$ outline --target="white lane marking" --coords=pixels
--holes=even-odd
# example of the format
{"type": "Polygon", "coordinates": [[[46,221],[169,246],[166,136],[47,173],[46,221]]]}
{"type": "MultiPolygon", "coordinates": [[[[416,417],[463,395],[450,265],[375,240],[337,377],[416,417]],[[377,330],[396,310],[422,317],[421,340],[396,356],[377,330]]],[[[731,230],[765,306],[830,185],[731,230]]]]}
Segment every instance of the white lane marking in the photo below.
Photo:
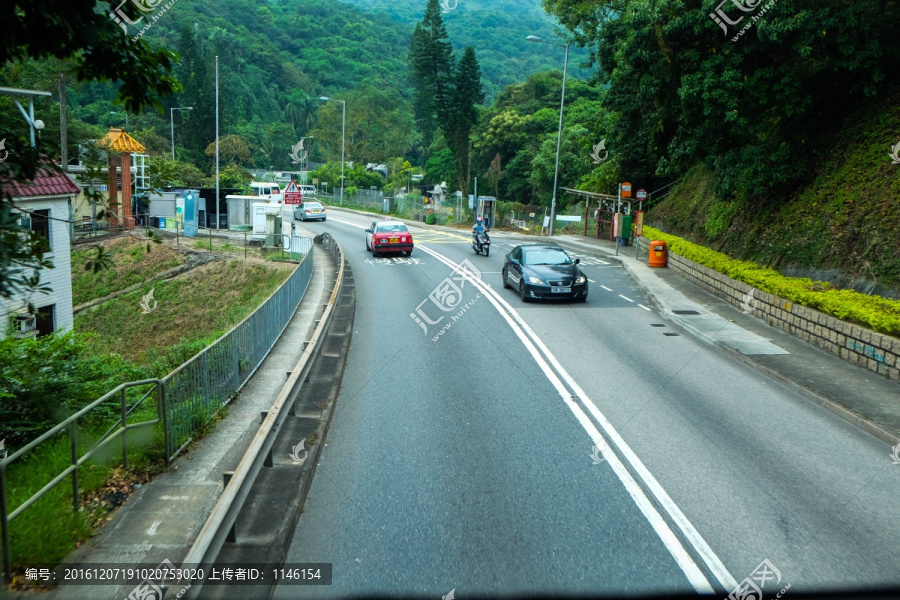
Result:
{"type": "MultiPolygon", "coordinates": [[[[479,280],[471,279],[472,283],[482,290],[523,342],[543,369],[546,363],[541,356],[532,352],[533,345],[522,335],[522,329],[532,339],[579,398],[581,402],[603,429],[676,525],[726,590],[732,590],[737,586],[737,582],[709,545],[617,431],[587,395],[517,312],[489,286],[479,280]],[[499,308],[498,302],[504,306],[519,327],[512,323],[509,316],[499,308]]],[[[666,546],[695,588],[700,593],[714,593],[709,583],[677,538],[671,535],[671,531],[627,470],[613,467],[613,458],[618,465],[623,466],[614,453],[608,452],[611,458],[607,460],[658,534],[653,515],[660,519],[659,526],[670,535],[660,536],[666,546]],[[642,497],[646,505],[637,499],[642,497]],[[678,557],[685,558],[683,563],[678,557]],[[630,481],[633,487],[625,482],[630,481]]],[[[603,438],[589,420],[586,425],[578,415],[579,407],[571,402],[571,397],[566,390],[557,387],[558,377],[551,371],[544,370],[546,375],[584,427],[594,428],[587,431],[597,446],[603,438]]],[[[459,265],[426,247],[419,247],[455,270],[459,265]]],[[[349,223],[345,223],[361,229],[366,227],[349,223]]]]}
{"type": "Polygon", "coordinates": [[[599,262],[605,265],[609,265],[610,263],[599,259],[595,259],[599,262]]]}
{"type": "Polygon", "coordinates": [[[587,280],[592,283],[596,283],[596,281],[589,279],[587,280]]]}
{"type": "Polygon", "coordinates": [[[642,304],[638,304],[639,307],[645,310],[650,311],[652,310],[646,306],[645,306],[642,304]]]}
{"type": "Polygon", "coordinates": [[[541,350],[548,360],[576,394],[587,409],[616,445],[667,513],[673,520],[726,590],[732,590],[737,586],[737,582],[709,545],[634,452],[605,416],[563,367],[542,341],[515,310],[491,288],[487,288],[510,312],[518,323],[541,350]]]}
{"type": "Polygon", "coordinates": [[[151,526],[147,529],[146,534],[150,536],[155,535],[156,532],[158,527],[162,522],[162,521],[157,520],[153,522],[151,526]]]}
{"type": "Polygon", "coordinates": [[[612,290],[612,289],[607,287],[603,285],[600,286],[600,287],[606,290],[611,292],[612,290]]]}
{"type": "MultiPolygon", "coordinates": [[[[666,493],[611,424],[575,382],[517,312],[488,285],[465,271],[459,271],[467,280],[481,290],[511,327],[582,426],[598,447],[604,438],[594,424],[573,400],[572,396],[562,383],[556,373],[560,373],[585,406],[593,415],[652,492],[660,504],[727,589],[734,589],[737,583],[699,533],[666,493]],[[556,372],[547,365],[549,360],[556,372]]],[[[640,486],[615,453],[609,451],[607,460],[622,483],[689,581],[698,593],[713,594],[714,590],[700,569],[640,486]]],[[[432,249],[421,248],[451,268],[458,269],[458,265],[432,249]]]]}
{"type": "Polygon", "coordinates": [[[620,297],[628,301],[633,303],[634,301],[631,299],[623,295],[619,294],[619,298],[620,297]]]}

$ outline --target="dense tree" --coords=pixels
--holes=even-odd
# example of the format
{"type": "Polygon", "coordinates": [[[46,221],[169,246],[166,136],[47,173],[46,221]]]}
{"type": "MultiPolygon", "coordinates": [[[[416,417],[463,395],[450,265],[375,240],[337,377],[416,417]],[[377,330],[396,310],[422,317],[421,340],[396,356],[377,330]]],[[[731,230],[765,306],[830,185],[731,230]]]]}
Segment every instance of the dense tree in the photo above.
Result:
{"type": "Polygon", "coordinates": [[[477,105],[484,101],[484,95],[480,69],[474,50],[471,46],[466,48],[458,64],[452,54],[452,47],[449,41],[437,0],[429,0],[423,20],[416,28],[410,47],[410,66],[415,89],[417,109],[428,113],[420,117],[420,121],[434,118],[442,131],[449,148],[456,161],[456,178],[459,187],[464,193],[468,193],[470,177],[470,142],[469,137],[478,117],[477,105]]]}
{"type": "Polygon", "coordinates": [[[706,162],[717,173],[719,195],[771,197],[770,191],[792,189],[812,176],[817,156],[829,143],[837,125],[865,98],[892,84],[889,74],[900,72],[900,39],[895,35],[900,18],[900,4],[892,1],[780,0],[775,3],[745,3],[742,13],[729,3],[722,7],[727,20],[709,18],[715,4],[673,3],[656,0],[601,0],[589,3],[578,0],[545,0],[545,5],[572,34],[577,43],[587,46],[599,67],[600,78],[610,87],[604,105],[614,113],[609,143],[616,148],[622,170],[631,178],[651,182],[654,175],[671,181],[699,162],[706,162]]]}
{"type": "MultiPolygon", "coordinates": [[[[405,154],[415,142],[415,125],[411,109],[395,90],[384,90],[371,85],[364,85],[359,89],[340,97],[346,102],[345,161],[383,163],[392,157],[405,154]]],[[[329,160],[340,160],[341,154],[343,106],[337,99],[327,103],[320,109],[317,124],[312,133],[318,146],[324,149],[329,160]]]]}
{"type": "MultiPolygon", "coordinates": [[[[85,81],[121,81],[117,97],[127,110],[137,113],[145,106],[161,107],[163,97],[180,89],[171,72],[175,54],[167,50],[154,50],[145,42],[123,36],[120,28],[105,14],[96,11],[94,0],[48,0],[39,4],[22,0],[8,0],[0,4],[0,16],[4,29],[0,44],[0,64],[46,58],[72,59],[75,78],[85,81]]],[[[5,136],[7,149],[14,148],[0,165],[0,297],[8,298],[19,290],[37,287],[36,272],[53,264],[43,258],[41,248],[31,237],[24,237],[17,218],[13,215],[11,197],[3,181],[26,181],[32,179],[42,162],[42,147],[31,148],[23,129],[18,136],[5,136]]]]}

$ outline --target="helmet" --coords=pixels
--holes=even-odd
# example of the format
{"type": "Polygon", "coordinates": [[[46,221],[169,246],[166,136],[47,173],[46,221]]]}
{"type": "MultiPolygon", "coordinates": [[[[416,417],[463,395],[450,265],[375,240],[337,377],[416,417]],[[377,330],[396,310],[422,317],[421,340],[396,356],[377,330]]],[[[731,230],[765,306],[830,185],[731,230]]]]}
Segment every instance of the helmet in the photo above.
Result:
{"type": "Polygon", "coordinates": [[[482,222],[482,218],[480,217],[478,217],[477,220],[479,223],[482,222]]]}

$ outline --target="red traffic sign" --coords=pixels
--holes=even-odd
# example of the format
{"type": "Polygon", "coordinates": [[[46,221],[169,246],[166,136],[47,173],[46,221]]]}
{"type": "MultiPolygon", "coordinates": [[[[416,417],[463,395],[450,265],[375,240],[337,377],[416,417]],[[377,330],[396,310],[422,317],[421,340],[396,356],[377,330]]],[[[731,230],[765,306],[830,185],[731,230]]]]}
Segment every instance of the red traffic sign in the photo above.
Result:
{"type": "Polygon", "coordinates": [[[636,198],[641,200],[646,199],[647,195],[647,191],[644,189],[640,189],[636,191],[636,198]]]}
{"type": "Polygon", "coordinates": [[[302,194],[293,179],[286,188],[283,195],[285,204],[302,204],[302,194]]]}

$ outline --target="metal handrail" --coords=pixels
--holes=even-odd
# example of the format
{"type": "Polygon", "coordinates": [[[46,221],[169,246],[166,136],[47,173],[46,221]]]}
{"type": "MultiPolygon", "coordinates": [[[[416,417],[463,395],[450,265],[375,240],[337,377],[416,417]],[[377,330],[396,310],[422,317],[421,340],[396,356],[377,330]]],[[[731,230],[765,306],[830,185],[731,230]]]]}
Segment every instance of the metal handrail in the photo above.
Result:
{"type": "MultiPolygon", "coordinates": [[[[3,569],[6,580],[11,582],[12,572],[10,545],[9,524],[18,516],[71,474],[73,485],[73,510],[78,513],[80,494],[78,480],[78,468],[88,460],[99,450],[117,438],[122,436],[123,463],[127,469],[127,430],[158,424],[161,419],[165,419],[165,396],[160,380],[155,378],[121,384],[97,400],[83,408],[0,462],[0,537],[2,541],[3,569]],[[6,471],[9,466],[25,454],[53,437],[67,428],[71,442],[72,464],[14,510],[8,514],[6,503],[6,471]],[[121,414],[118,426],[113,434],[97,442],[82,456],[78,457],[77,438],[77,428],[78,420],[89,412],[115,395],[121,393],[121,414]],[[131,424],[127,424],[127,388],[153,384],[157,392],[157,416],[155,420],[131,424]]],[[[164,435],[168,436],[167,430],[164,435]]]]}

